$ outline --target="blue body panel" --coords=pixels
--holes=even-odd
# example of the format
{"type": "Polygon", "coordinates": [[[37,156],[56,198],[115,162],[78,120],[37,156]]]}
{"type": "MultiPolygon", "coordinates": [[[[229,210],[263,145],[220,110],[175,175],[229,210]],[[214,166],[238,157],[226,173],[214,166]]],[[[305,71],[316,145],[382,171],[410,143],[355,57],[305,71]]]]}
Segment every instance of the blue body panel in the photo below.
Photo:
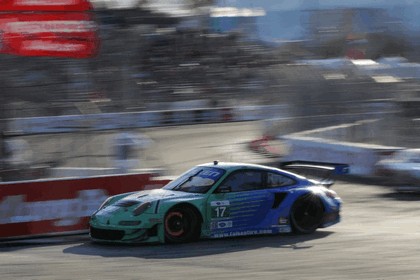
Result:
{"type": "MultiPolygon", "coordinates": [[[[214,211],[211,205],[207,205],[207,212],[204,216],[211,217],[210,221],[205,222],[203,226],[202,237],[208,237],[213,238],[263,234],[275,234],[292,232],[293,229],[290,217],[292,207],[297,199],[307,194],[313,194],[317,196],[322,203],[324,210],[324,217],[323,221],[319,227],[322,228],[330,226],[339,222],[340,218],[339,214],[341,206],[341,200],[338,196],[333,198],[326,195],[329,190],[325,187],[305,178],[285,170],[273,169],[273,173],[280,174],[293,177],[295,184],[283,187],[265,188],[245,192],[210,194],[209,199],[210,202],[215,200],[225,206],[225,215],[222,217],[213,217],[210,212],[214,211]],[[276,196],[280,197],[276,205],[276,196]]],[[[339,164],[336,168],[332,168],[333,172],[345,174],[348,166],[339,164]]],[[[228,172],[225,176],[229,176],[228,172]]],[[[247,167],[252,169],[252,166],[247,167]]]]}

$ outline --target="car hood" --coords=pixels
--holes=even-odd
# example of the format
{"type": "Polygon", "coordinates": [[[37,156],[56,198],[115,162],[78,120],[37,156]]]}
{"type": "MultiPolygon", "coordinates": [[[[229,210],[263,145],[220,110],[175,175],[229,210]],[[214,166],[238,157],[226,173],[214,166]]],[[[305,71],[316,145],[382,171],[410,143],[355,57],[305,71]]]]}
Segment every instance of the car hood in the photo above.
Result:
{"type": "Polygon", "coordinates": [[[140,203],[151,202],[159,200],[187,199],[191,199],[199,197],[202,197],[202,194],[191,193],[176,191],[161,189],[157,189],[153,190],[141,191],[133,193],[116,202],[117,203],[130,202],[128,201],[136,202],[140,203]]]}
{"type": "Polygon", "coordinates": [[[117,224],[122,219],[126,219],[130,220],[134,217],[130,215],[136,208],[145,203],[151,203],[156,205],[145,211],[153,214],[156,210],[155,206],[159,205],[158,201],[176,200],[184,201],[200,199],[203,198],[203,194],[190,193],[175,191],[160,189],[141,191],[132,193],[99,210],[92,215],[91,221],[98,222],[104,224],[117,224]]]}

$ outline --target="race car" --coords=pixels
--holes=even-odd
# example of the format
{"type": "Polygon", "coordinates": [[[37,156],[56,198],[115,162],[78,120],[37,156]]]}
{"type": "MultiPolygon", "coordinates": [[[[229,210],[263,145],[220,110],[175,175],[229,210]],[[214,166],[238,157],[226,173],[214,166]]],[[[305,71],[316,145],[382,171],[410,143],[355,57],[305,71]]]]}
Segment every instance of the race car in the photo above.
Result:
{"type": "MultiPolygon", "coordinates": [[[[277,168],[253,164],[221,162],[214,162],[196,166],[186,172],[160,189],[121,194],[109,197],[90,218],[90,236],[93,241],[104,242],[137,243],[181,243],[193,241],[202,238],[215,238],[251,235],[288,233],[293,231],[304,234],[312,233],[317,229],[334,225],[340,221],[340,209],[342,202],[336,192],[330,189],[331,180],[324,181],[309,179],[296,173],[277,168]]],[[[325,167],[305,164],[306,168],[325,170],[325,167]]],[[[346,167],[332,167],[332,171],[345,171],[346,167]]]]}
{"type": "Polygon", "coordinates": [[[395,185],[395,190],[399,192],[420,192],[420,149],[401,149],[395,151],[376,163],[376,175],[385,179],[387,184],[395,185]]]}

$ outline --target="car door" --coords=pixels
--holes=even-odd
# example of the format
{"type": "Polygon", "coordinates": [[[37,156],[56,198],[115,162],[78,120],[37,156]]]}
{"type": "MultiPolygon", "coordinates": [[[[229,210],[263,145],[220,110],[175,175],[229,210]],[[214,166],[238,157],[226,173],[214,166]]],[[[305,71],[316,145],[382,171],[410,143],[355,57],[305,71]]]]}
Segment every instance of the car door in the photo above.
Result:
{"type": "Polygon", "coordinates": [[[224,236],[231,232],[235,232],[240,235],[248,230],[261,228],[260,224],[270,209],[275,197],[264,187],[265,177],[264,172],[257,170],[240,170],[232,173],[221,183],[214,193],[209,196],[207,203],[207,217],[209,217],[209,226],[212,236],[224,236]]]}

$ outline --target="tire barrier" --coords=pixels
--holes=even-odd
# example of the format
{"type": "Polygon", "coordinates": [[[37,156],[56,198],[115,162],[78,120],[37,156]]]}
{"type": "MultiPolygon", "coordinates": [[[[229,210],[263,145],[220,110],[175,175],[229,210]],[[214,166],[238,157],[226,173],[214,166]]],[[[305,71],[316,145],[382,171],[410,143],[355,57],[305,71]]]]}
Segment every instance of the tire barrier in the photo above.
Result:
{"type": "Polygon", "coordinates": [[[165,185],[170,180],[154,178],[152,173],[136,173],[132,174],[109,175],[69,179],[55,179],[6,183],[0,183],[0,240],[6,240],[51,235],[57,235],[87,232],[89,216],[97,210],[107,197],[117,194],[134,191],[159,188],[165,185]]]}

